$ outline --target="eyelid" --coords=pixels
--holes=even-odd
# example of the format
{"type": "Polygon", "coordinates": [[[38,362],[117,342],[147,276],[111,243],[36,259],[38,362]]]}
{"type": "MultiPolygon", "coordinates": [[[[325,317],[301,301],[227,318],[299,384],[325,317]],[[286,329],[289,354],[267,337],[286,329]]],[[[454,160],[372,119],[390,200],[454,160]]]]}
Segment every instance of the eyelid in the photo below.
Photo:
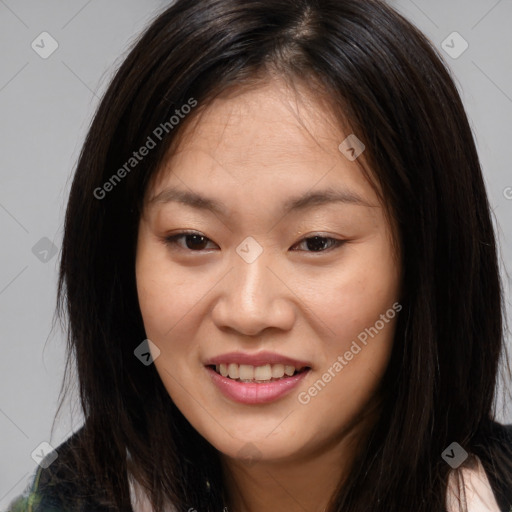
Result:
{"type": "Polygon", "coordinates": [[[299,251],[302,252],[312,254],[322,254],[329,253],[334,250],[342,246],[347,240],[337,238],[319,233],[314,233],[304,237],[292,246],[293,247],[305,242],[310,239],[317,237],[328,241],[332,243],[330,247],[324,250],[320,251],[299,251]]]}
{"type": "MultiPolygon", "coordinates": [[[[304,236],[293,245],[292,248],[312,238],[318,237],[332,242],[332,246],[325,250],[319,251],[299,251],[302,252],[316,254],[324,254],[336,249],[343,245],[348,240],[340,239],[318,232],[314,232],[305,236],[304,236]]],[[[191,230],[184,230],[162,238],[164,243],[166,246],[176,245],[183,250],[192,253],[203,253],[206,249],[196,251],[186,248],[180,246],[176,241],[180,238],[189,235],[197,235],[206,239],[208,244],[209,241],[217,245],[217,244],[200,232],[191,230]]],[[[295,252],[299,252],[297,250],[291,249],[295,252]]]]}
{"type": "Polygon", "coordinates": [[[177,242],[178,238],[184,237],[188,235],[195,235],[203,237],[209,242],[215,243],[210,239],[200,232],[191,230],[184,230],[165,237],[163,239],[164,244],[168,246],[174,245],[178,245],[178,248],[191,253],[194,252],[200,253],[205,250],[198,251],[194,251],[184,247],[181,247],[177,242]]]}

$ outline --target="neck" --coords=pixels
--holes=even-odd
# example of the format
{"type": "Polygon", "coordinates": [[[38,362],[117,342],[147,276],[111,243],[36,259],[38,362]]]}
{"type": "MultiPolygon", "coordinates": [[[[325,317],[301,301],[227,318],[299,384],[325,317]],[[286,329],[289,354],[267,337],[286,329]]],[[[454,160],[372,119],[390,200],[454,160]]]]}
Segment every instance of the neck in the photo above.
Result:
{"type": "Polygon", "coordinates": [[[278,460],[260,460],[251,464],[223,456],[222,465],[228,500],[228,512],[235,512],[303,512],[324,512],[339,486],[346,480],[362,438],[362,426],[354,428],[335,439],[327,440],[321,448],[317,445],[308,452],[306,446],[301,450],[301,454],[278,460]]]}

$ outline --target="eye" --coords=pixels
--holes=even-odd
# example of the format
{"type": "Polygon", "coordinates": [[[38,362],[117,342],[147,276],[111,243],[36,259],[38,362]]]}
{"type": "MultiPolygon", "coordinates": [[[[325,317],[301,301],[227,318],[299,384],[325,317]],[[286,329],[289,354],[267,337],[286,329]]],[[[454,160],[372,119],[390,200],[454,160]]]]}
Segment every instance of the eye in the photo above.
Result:
{"type": "MultiPolygon", "coordinates": [[[[207,249],[208,242],[214,243],[212,241],[200,233],[196,232],[181,232],[165,238],[163,242],[167,245],[176,245],[182,249],[194,252],[199,252],[207,249]],[[185,243],[180,243],[182,241],[185,243]]],[[[305,252],[326,252],[342,245],[346,241],[328,237],[316,235],[314,236],[305,238],[293,247],[301,246],[306,247],[305,252]]],[[[290,250],[298,250],[293,248],[290,250]]]]}
{"type": "Polygon", "coordinates": [[[202,251],[206,249],[207,243],[210,240],[202,234],[195,232],[182,232],[165,238],[164,242],[168,245],[178,245],[180,248],[194,252],[202,251]],[[184,240],[185,246],[178,242],[182,239],[184,240]]]}
{"type": "Polygon", "coordinates": [[[316,235],[314,236],[305,238],[299,242],[296,246],[304,245],[308,248],[305,252],[328,252],[326,251],[339,247],[346,241],[337,239],[331,237],[327,237],[316,235]]]}

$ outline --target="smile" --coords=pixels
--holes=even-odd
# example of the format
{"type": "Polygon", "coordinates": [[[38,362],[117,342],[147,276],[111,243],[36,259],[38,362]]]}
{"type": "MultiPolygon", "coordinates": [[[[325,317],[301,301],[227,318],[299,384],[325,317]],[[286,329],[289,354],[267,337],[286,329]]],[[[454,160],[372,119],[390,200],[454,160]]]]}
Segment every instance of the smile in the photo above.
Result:
{"type": "Polygon", "coordinates": [[[271,402],[286,395],[301,382],[312,369],[312,364],[304,360],[295,359],[281,354],[266,351],[252,354],[240,352],[233,352],[217,356],[207,360],[203,363],[214,385],[224,396],[233,401],[245,404],[261,404],[271,402]]]}
{"type": "Polygon", "coordinates": [[[222,376],[240,382],[249,382],[262,383],[273,382],[287,377],[291,377],[306,370],[307,367],[296,368],[292,365],[274,364],[268,364],[261,366],[257,366],[242,364],[231,363],[225,364],[215,365],[214,370],[222,376]]]}

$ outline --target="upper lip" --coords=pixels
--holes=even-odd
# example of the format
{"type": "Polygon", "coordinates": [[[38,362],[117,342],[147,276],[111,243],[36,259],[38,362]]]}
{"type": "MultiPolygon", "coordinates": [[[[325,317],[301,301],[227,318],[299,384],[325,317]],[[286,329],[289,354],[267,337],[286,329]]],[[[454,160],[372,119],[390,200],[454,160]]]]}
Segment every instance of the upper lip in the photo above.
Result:
{"type": "Polygon", "coordinates": [[[305,367],[311,367],[310,363],[275,353],[269,352],[260,352],[255,354],[251,354],[239,352],[232,352],[210,358],[205,363],[206,366],[213,365],[228,364],[232,363],[239,364],[251,365],[256,367],[268,364],[280,364],[293,366],[297,369],[305,367]]]}

